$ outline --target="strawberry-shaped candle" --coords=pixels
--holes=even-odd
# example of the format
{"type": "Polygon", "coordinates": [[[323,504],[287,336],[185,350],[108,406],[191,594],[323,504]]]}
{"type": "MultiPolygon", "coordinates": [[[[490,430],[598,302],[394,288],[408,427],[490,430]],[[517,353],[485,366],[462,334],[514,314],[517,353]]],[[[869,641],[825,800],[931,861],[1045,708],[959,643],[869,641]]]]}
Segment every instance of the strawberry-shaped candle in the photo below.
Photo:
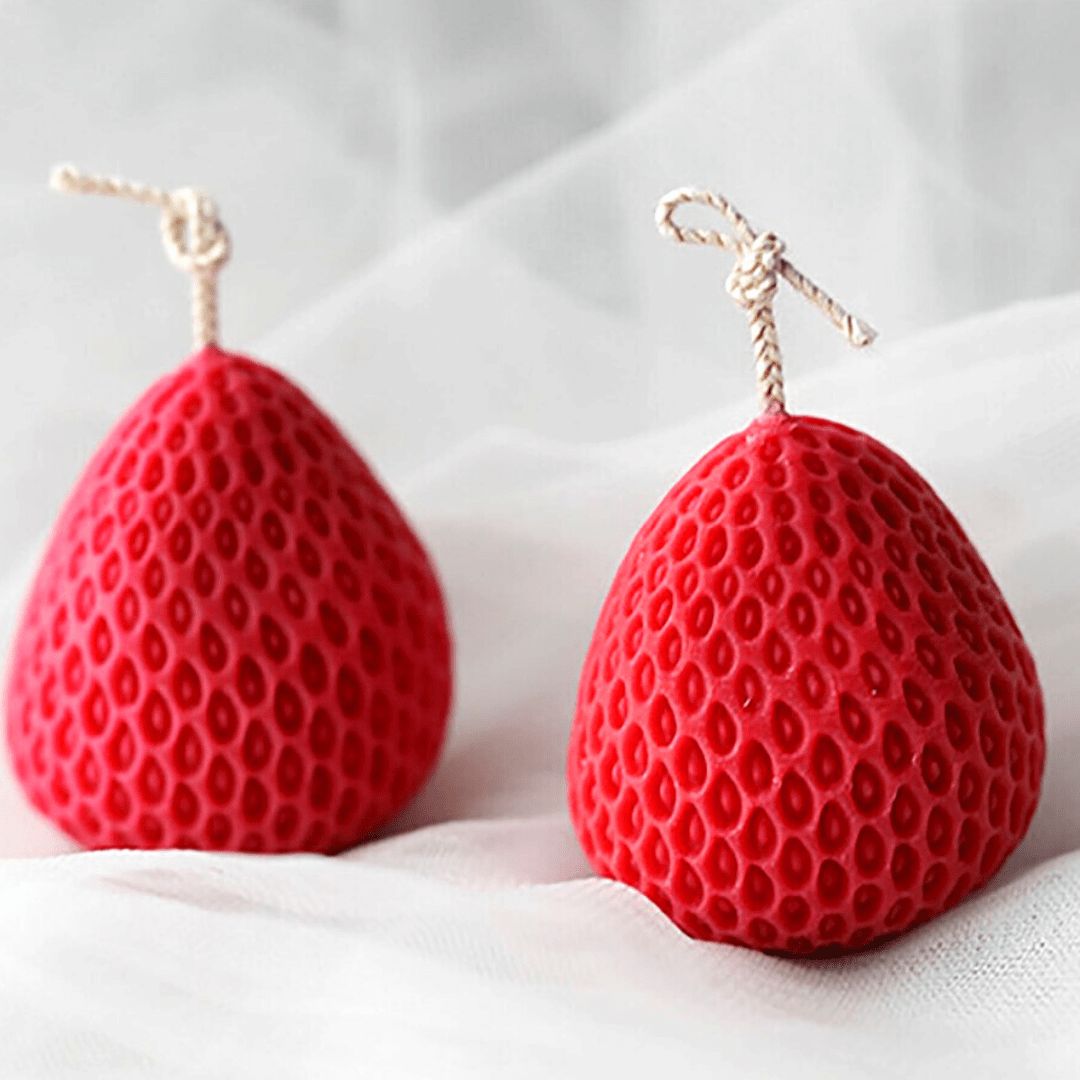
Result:
{"type": "Polygon", "coordinates": [[[107,178],[85,177],[66,166],[53,175],[58,189],[131,198],[162,210],[165,246],[175,264],[193,274],[196,353],[144,392],[98,449],[69,496],[47,545],[14,641],[7,697],[7,737],[18,777],[34,805],[83,845],[331,852],[354,845],[401,808],[428,779],[441,749],[451,697],[451,641],[438,579],[423,547],[393,500],[341,431],[298,386],[266,366],[217,347],[216,276],[230,248],[211,201],[194,190],[170,192],[107,178]]]}
{"type": "Polygon", "coordinates": [[[656,215],[661,232],[680,242],[720,246],[738,257],[727,290],[749,313],[763,415],[710,450],[669,492],[638,533],[616,574],[585,660],[568,756],[569,806],[581,845],[597,871],[640,889],[690,935],[788,954],[844,952],[893,936],[951,907],[990,878],[1025,834],[1037,804],[1045,756],[1043,699],[1031,654],[994,580],[958,522],[927,482],[896,454],[869,436],[829,420],[786,413],[772,302],[781,276],[819,307],[855,346],[869,344],[874,334],[792,267],[773,233],[757,235],[727,201],[711,193],[679,190],[663,199],[656,215]],[[709,205],[733,223],[735,236],[681,227],[672,215],[689,201],[709,205]]]}

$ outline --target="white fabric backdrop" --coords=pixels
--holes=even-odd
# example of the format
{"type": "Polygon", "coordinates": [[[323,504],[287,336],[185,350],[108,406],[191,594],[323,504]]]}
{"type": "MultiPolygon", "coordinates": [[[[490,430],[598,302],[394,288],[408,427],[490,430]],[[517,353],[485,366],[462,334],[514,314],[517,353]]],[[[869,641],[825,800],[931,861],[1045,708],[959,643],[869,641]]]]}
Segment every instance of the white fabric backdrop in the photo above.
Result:
{"type": "Polygon", "coordinates": [[[458,643],[458,690],[451,737],[433,782],[386,836],[339,859],[218,857],[187,853],[79,853],[25,806],[4,765],[0,784],[0,1075],[16,1077],[586,1077],[690,1072],[707,1077],[1075,1077],[1080,1070],[1080,468],[1080,67],[1080,8],[1070,2],[766,3],[750,0],[224,0],[5,2],[0,10],[0,621],[6,641],[45,530],[92,447],[136,393],[186,352],[186,286],[159,251],[154,217],[134,207],[52,196],[43,181],[57,159],[167,185],[196,182],[216,195],[235,243],[223,284],[224,343],[277,363],[327,404],[395,489],[430,546],[446,585],[458,643]],[[1049,752],[1043,799],[1029,835],[990,889],[888,948],[844,962],[795,963],[687,940],[637,893],[590,877],[563,808],[563,763],[580,662],[609,579],[636,526],[686,466],[753,415],[745,321],[723,296],[724,256],[676,250],[655,236],[651,211],[659,194],[680,184],[714,185],[787,241],[797,263],[883,332],[870,356],[853,355],[814,311],[787,295],[779,302],[792,405],[866,429],[908,457],[939,489],[982,549],[1034,649],[1047,697],[1049,752]]]}

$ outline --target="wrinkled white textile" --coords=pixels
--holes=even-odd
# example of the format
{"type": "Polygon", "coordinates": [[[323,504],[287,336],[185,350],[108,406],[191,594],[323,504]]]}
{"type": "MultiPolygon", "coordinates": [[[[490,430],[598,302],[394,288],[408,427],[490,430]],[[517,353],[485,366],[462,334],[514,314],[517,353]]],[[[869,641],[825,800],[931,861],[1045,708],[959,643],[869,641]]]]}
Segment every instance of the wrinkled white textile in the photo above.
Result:
{"type": "Polygon", "coordinates": [[[234,261],[222,277],[223,343],[277,363],[330,409],[396,491],[430,547],[447,589],[458,648],[457,700],[447,749],[430,785],[385,836],[338,859],[79,852],[27,808],[4,765],[0,803],[0,1077],[904,1077],[1074,1077],[1080,1074],[1080,555],[1080,8],[1070,2],[764,3],[759,0],[253,0],[5,1],[0,12],[0,628],[6,642],[45,531],[89,452],[130,399],[187,352],[187,286],[162,256],[150,211],[47,193],[43,180],[57,159],[167,185],[197,183],[215,195],[234,240],[234,261]],[[658,196],[678,184],[713,185],[788,241],[790,258],[883,334],[870,355],[852,354],[819,314],[788,293],[778,301],[791,407],[864,428],[906,456],[943,494],[991,565],[1035,653],[1047,698],[1049,752],[1043,798],[1029,835],[988,890],[887,948],[843,962],[792,962],[686,939],[638,893],[591,876],[565,814],[563,765],[580,664],[607,584],[634,530],[672,482],[709,446],[749,421],[755,406],[745,320],[723,295],[726,255],[676,249],[656,237],[651,214],[658,196]]]}

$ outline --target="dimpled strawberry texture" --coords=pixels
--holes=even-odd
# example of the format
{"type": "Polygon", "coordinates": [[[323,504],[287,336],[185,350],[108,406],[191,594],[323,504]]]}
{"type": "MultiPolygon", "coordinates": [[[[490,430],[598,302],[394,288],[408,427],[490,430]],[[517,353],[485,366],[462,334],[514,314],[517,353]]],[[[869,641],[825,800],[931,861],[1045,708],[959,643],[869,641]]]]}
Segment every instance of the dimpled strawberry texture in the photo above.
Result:
{"type": "Polygon", "coordinates": [[[208,347],[152,387],[108,436],[71,494],[49,542],[15,642],[7,701],[7,733],[16,773],[33,803],[82,845],[331,852],[354,845],[406,804],[433,770],[443,739],[451,692],[451,647],[439,585],[424,550],[390,497],[337,428],[292,382],[254,361],[208,347]]]}
{"type": "Polygon", "coordinates": [[[1036,808],[1044,760],[1044,705],[1031,655],[995,583],[954,517],[921,477],[885,446],[860,433],[819,418],[762,418],[713,449],[668,494],[635,539],[616,576],[585,662],[568,758],[569,804],[578,837],[595,870],[642,890],[689,935],[788,954],[827,954],[854,950],[894,935],[947,909],[991,877],[1024,834],[1036,808]]]}

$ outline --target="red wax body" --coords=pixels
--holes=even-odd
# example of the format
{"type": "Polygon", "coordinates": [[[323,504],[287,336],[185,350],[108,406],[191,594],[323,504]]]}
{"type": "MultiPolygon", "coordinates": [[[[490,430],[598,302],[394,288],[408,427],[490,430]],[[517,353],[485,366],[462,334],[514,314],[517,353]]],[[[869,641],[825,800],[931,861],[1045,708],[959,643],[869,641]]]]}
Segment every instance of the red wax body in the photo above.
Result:
{"type": "Polygon", "coordinates": [[[16,773],[34,804],[84,846],[191,847],[256,851],[334,851],[354,845],[408,802],[433,770],[443,739],[451,694],[451,645],[439,584],[424,550],[395,504],[341,432],[299,388],[269,368],[210,346],[149,388],[104,442],[71,493],[45,551],[14,645],[7,699],[7,733],[16,773]]]}
{"type": "Polygon", "coordinates": [[[1044,761],[1043,699],[1031,655],[998,588],[959,524],[926,482],[890,450],[866,435],[822,419],[786,416],[760,419],[709,452],[669,493],[634,539],[603,608],[583,670],[568,759],[569,807],[582,846],[597,871],[639,888],[693,936],[793,954],[854,950],[902,931],[949,908],[992,876],[1026,831],[1037,804],[1044,761]]]}

